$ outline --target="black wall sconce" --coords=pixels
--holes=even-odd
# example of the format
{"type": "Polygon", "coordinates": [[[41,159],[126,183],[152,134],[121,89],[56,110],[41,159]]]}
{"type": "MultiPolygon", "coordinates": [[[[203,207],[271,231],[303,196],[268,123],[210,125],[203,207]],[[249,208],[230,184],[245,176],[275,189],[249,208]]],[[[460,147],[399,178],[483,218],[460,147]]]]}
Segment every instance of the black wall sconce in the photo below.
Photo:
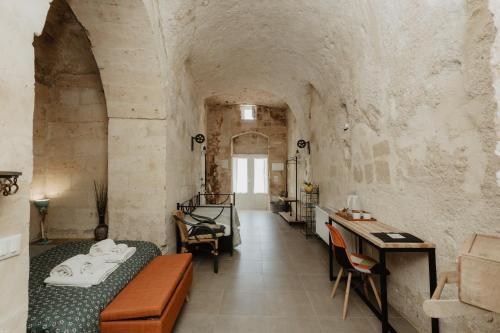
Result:
{"type": "Polygon", "coordinates": [[[11,195],[16,193],[18,191],[19,187],[17,183],[18,177],[23,174],[21,172],[5,171],[0,171],[0,192],[5,196],[11,195]]]}
{"type": "Polygon", "coordinates": [[[310,154],[310,141],[306,141],[302,139],[301,139],[297,141],[297,147],[302,149],[307,147],[308,154],[310,154]]]}
{"type": "Polygon", "coordinates": [[[202,134],[197,134],[196,136],[192,136],[191,139],[191,151],[194,151],[194,146],[195,142],[199,144],[201,144],[205,142],[205,136],[202,134]]]}

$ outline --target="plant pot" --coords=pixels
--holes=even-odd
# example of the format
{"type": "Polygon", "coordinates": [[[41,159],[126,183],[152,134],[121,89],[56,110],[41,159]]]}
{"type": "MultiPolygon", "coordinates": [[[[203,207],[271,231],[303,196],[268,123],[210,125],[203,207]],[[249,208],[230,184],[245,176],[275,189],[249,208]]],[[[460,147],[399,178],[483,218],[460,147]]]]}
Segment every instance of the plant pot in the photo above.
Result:
{"type": "Polygon", "coordinates": [[[94,233],[95,239],[96,241],[100,241],[106,239],[108,236],[108,226],[109,225],[105,224],[105,216],[99,216],[99,222],[98,226],[94,229],[94,233]]]}
{"type": "Polygon", "coordinates": [[[304,186],[304,191],[309,194],[313,193],[314,189],[314,186],[312,185],[308,185],[304,186]]]}

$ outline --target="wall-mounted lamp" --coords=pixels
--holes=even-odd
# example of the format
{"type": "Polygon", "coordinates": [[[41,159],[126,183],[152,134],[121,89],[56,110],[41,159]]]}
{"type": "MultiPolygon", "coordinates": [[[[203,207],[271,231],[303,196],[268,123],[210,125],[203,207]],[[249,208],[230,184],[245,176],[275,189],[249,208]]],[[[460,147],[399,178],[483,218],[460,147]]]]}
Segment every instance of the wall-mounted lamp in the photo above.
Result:
{"type": "Polygon", "coordinates": [[[205,136],[202,134],[197,134],[196,136],[192,136],[191,139],[191,151],[194,151],[194,146],[195,142],[199,144],[201,144],[205,142],[205,136]]]}
{"type": "Polygon", "coordinates": [[[310,154],[310,141],[306,141],[302,139],[301,139],[297,141],[297,147],[302,149],[307,147],[308,154],[310,154]]]}
{"type": "Polygon", "coordinates": [[[41,237],[40,243],[46,244],[50,242],[49,241],[45,234],[45,222],[46,216],[48,213],[48,209],[50,200],[48,199],[36,199],[38,200],[33,200],[33,202],[37,208],[41,217],[40,223],[41,237]]]}
{"type": "Polygon", "coordinates": [[[7,171],[0,171],[0,192],[5,196],[11,195],[14,194],[18,191],[19,187],[17,183],[18,177],[23,174],[21,172],[7,171]]]}

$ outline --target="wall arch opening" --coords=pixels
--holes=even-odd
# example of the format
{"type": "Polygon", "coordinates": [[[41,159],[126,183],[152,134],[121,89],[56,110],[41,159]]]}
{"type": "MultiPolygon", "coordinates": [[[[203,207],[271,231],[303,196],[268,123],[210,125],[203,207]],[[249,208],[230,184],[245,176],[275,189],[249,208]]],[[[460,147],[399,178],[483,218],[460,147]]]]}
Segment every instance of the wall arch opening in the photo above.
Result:
{"type": "MultiPolygon", "coordinates": [[[[42,34],[34,39],[35,63],[35,107],[33,121],[33,180],[31,188],[31,199],[48,198],[50,202],[47,224],[48,237],[53,238],[92,238],[97,221],[93,190],[93,180],[107,185],[107,175],[108,153],[107,146],[108,122],[106,102],[100,75],[86,32],[65,0],[54,0],[50,7],[42,34]]],[[[40,239],[39,213],[32,204],[30,220],[30,241],[40,239]]]]}

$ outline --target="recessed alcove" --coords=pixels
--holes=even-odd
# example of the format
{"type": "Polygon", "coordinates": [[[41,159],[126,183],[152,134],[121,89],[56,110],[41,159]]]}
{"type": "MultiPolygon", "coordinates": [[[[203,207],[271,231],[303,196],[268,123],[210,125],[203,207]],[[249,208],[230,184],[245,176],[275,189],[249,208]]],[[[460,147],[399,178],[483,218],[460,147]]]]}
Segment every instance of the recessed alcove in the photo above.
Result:
{"type": "MultiPolygon", "coordinates": [[[[93,230],[97,223],[97,216],[93,194],[93,180],[107,183],[107,132],[108,122],[105,97],[98,68],[85,30],[79,22],[65,0],[56,0],[52,2],[42,34],[34,39],[35,61],[35,107],[33,121],[33,182],[31,188],[31,199],[50,198],[50,205],[47,217],[48,238],[93,238],[93,230]]],[[[32,204],[30,224],[30,239],[34,241],[40,238],[39,213],[32,204]]]]}

